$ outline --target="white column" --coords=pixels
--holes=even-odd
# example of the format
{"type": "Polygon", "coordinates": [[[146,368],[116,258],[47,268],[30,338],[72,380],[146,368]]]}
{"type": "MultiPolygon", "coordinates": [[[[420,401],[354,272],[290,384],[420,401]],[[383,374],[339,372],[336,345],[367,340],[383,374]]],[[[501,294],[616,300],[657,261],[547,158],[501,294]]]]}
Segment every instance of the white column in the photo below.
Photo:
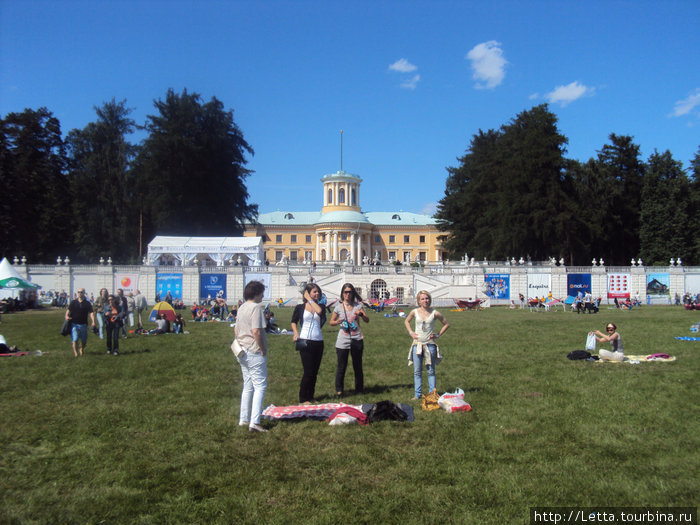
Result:
{"type": "Polygon", "coordinates": [[[326,250],[326,261],[330,261],[332,259],[331,244],[331,232],[327,230],[326,235],[326,245],[327,243],[326,250]]]}
{"type": "Polygon", "coordinates": [[[314,259],[316,261],[320,260],[320,236],[319,232],[316,232],[316,249],[314,259]]]}
{"type": "Polygon", "coordinates": [[[361,250],[362,242],[362,233],[358,232],[356,245],[357,244],[356,252],[357,254],[357,258],[355,262],[356,265],[360,265],[362,261],[361,262],[362,256],[362,248],[361,250]]]}
{"type": "Polygon", "coordinates": [[[355,239],[356,241],[356,236],[355,232],[351,232],[351,256],[354,265],[357,265],[357,257],[356,244],[355,239]]]}
{"type": "Polygon", "coordinates": [[[333,247],[332,260],[337,261],[338,261],[338,232],[334,230],[333,235],[333,247]]]}

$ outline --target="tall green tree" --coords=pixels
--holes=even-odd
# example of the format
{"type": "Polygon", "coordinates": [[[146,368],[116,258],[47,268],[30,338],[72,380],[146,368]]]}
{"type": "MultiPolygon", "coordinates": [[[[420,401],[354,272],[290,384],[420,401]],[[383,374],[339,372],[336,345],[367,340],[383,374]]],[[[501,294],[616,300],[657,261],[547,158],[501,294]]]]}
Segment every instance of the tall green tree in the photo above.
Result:
{"type": "Polygon", "coordinates": [[[147,239],[157,234],[220,235],[235,235],[241,231],[242,221],[256,217],[258,206],[246,203],[249,196],[244,182],[251,172],[245,168],[247,154],[253,155],[253,150],[245,140],[242,132],[235,123],[232,110],[226,111],[222,103],[214,97],[208,102],[202,103],[198,94],[185,91],[178,95],[171,88],[164,99],[155,101],[156,114],[147,116],[146,130],[150,133],[143,143],[137,162],[140,202],[144,218],[144,232],[147,239]]]}
{"type": "Polygon", "coordinates": [[[697,237],[697,231],[690,232],[690,182],[680,162],[673,159],[669,150],[661,154],[654,152],[648,160],[642,190],[640,239],[641,257],[647,265],[656,264],[666,264],[670,257],[681,257],[687,261],[691,253],[690,248],[692,246],[691,237],[697,237]]]}
{"type": "Polygon", "coordinates": [[[690,188],[690,193],[689,197],[690,201],[690,230],[692,233],[691,238],[690,259],[686,261],[687,264],[700,265],[700,213],[696,210],[700,210],[700,147],[691,161],[690,188]]]}
{"type": "Polygon", "coordinates": [[[7,256],[16,255],[25,255],[32,261],[49,263],[58,255],[69,255],[72,250],[72,216],[68,182],[65,172],[65,154],[59,120],[44,107],[37,110],[27,109],[20,113],[9,113],[0,122],[0,135],[3,200],[11,204],[3,207],[0,219],[0,253],[7,256]]]}
{"type": "Polygon", "coordinates": [[[481,132],[474,136],[466,155],[460,158],[461,166],[449,168],[445,194],[438,206],[437,216],[441,230],[452,232],[444,246],[455,255],[470,253],[479,258],[500,259],[511,257],[527,256],[537,260],[553,256],[572,258],[577,241],[570,235],[572,224],[577,220],[575,202],[572,197],[573,183],[566,171],[566,162],[563,155],[566,150],[567,138],[558,132],[556,116],[544,104],[523,112],[498,131],[481,132]]]}
{"type": "Polygon", "coordinates": [[[113,99],[96,108],[97,120],[88,124],[85,128],[72,130],[66,138],[72,194],[77,221],[74,230],[78,259],[84,261],[95,260],[98,256],[110,257],[119,262],[133,262],[138,255],[138,221],[137,204],[134,196],[135,184],[130,166],[136,154],[136,147],[126,139],[135,130],[135,123],[129,116],[132,110],[126,106],[126,101],[117,102],[113,99]]]}

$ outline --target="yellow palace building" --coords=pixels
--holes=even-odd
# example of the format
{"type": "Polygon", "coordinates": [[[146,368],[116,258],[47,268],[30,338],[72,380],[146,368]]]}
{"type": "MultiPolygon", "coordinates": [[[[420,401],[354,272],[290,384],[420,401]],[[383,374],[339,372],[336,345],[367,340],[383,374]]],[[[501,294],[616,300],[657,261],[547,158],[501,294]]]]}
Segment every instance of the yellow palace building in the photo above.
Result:
{"type": "Polygon", "coordinates": [[[438,236],[445,235],[437,229],[437,221],[430,216],[400,211],[392,212],[363,212],[360,205],[360,187],[362,180],[359,176],[342,171],[326,175],[321,180],[323,187],[323,205],[320,211],[280,211],[259,214],[257,222],[245,224],[244,237],[263,237],[265,259],[271,263],[285,261],[292,263],[331,262],[341,263],[351,261],[355,265],[398,261],[411,262],[435,263],[447,259],[438,236]]]}

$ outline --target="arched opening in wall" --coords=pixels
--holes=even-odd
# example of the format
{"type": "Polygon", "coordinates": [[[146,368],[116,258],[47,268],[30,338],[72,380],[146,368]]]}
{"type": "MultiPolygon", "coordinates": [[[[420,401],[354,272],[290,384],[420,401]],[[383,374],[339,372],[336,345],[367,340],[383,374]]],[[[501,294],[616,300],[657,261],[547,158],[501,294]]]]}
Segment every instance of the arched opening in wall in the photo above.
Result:
{"type": "Polygon", "coordinates": [[[342,261],[347,260],[348,256],[349,253],[347,249],[341,249],[339,255],[339,259],[342,261]]]}
{"type": "Polygon", "coordinates": [[[326,257],[326,250],[324,249],[321,250],[321,255],[320,260],[325,262],[327,260],[326,257]]]}
{"type": "Polygon", "coordinates": [[[343,203],[345,203],[345,190],[342,188],[340,188],[338,194],[338,202],[342,204],[343,203]]]}
{"type": "Polygon", "coordinates": [[[355,206],[357,204],[356,195],[356,191],[357,190],[353,189],[351,191],[351,205],[355,206]]]}
{"type": "Polygon", "coordinates": [[[330,187],[328,190],[328,196],[327,203],[330,204],[328,205],[333,204],[333,191],[330,187]]]}
{"type": "Polygon", "coordinates": [[[387,286],[385,281],[381,279],[376,279],[371,283],[370,288],[370,299],[377,299],[384,298],[386,290],[387,290],[387,286]]]}

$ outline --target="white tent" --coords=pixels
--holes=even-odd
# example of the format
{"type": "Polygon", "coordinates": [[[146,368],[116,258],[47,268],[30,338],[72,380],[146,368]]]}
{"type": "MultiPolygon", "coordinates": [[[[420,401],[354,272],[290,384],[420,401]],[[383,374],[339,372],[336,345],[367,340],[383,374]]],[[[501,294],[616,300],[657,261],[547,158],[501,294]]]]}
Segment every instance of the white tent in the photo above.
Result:
{"type": "Polygon", "coordinates": [[[40,287],[39,285],[31,283],[20,275],[17,271],[10,263],[7,258],[3,258],[0,264],[0,288],[15,290],[26,289],[36,289],[40,287]]]}
{"type": "Polygon", "coordinates": [[[190,264],[198,255],[205,255],[211,258],[219,267],[232,260],[237,260],[238,256],[244,255],[250,264],[258,266],[262,261],[263,254],[262,237],[190,237],[168,236],[157,236],[148,244],[147,259],[148,264],[158,264],[162,256],[170,256],[181,266],[190,264]]]}

